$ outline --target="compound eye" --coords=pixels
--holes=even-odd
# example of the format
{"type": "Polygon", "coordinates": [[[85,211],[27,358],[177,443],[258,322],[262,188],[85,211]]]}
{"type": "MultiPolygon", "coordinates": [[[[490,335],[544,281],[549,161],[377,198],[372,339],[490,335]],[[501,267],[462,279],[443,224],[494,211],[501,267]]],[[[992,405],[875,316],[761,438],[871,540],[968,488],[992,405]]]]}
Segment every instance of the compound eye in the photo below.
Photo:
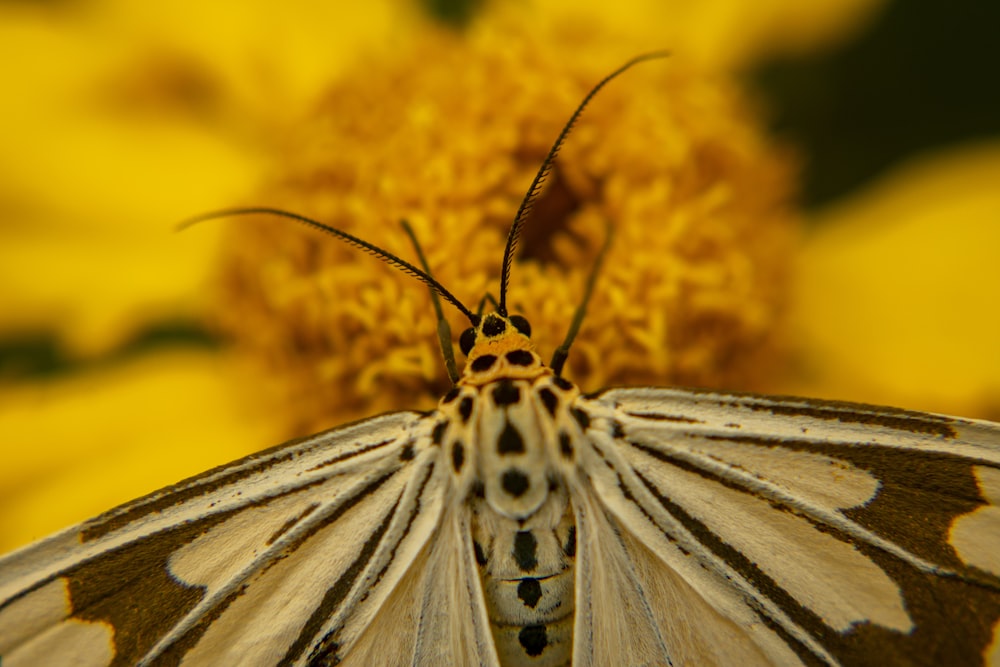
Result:
{"type": "Polygon", "coordinates": [[[461,334],[459,341],[459,345],[461,350],[464,355],[468,356],[474,346],[476,339],[476,329],[470,327],[461,334]]]}
{"type": "Polygon", "coordinates": [[[527,319],[519,315],[510,315],[509,320],[516,330],[525,336],[530,338],[531,332],[531,327],[527,319]]]}

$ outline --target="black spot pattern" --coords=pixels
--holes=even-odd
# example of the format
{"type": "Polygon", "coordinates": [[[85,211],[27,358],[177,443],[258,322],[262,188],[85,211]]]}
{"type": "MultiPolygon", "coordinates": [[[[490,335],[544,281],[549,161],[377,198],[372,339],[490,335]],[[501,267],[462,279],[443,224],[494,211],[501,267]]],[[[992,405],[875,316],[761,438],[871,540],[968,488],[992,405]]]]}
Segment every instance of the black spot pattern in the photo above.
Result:
{"type": "Polygon", "coordinates": [[[585,431],[589,428],[590,422],[590,417],[588,413],[583,410],[579,408],[572,408],[572,414],[579,424],[581,428],[585,431]]]}
{"type": "Polygon", "coordinates": [[[567,458],[572,458],[573,454],[573,448],[570,436],[564,431],[560,431],[558,436],[560,451],[563,456],[567,458]]]}
{"type": "Polygon", "coordinates": [[[519,402],[521,394],[520,389],[508,380],[503,380],[495,387],[492,393],[494,402],[498,406],[507,406],[519,402]]]}
{"type": "Polygon", "coordinates": [[[537,555],[537,539],[531,531],[519,531],[514,535],[513,555],[518,566],[523,572],[531,572],[538,566],[537,555]]]}
{"type": "Polygon", "coordinates": [[[527,655],[534,657],[540,655],[548,645],[546,627],[540,624],[526,626],[519,632],[519,640],[527,655]]]}
{"type": "Polygon", "coordinates": [[[523,439],[519,431],[508,421],[505,426],[499,437],[497,445],[497,450],[499,454],[520,454],[525,452],[525,447],[523,439]]]}
{"type": "Polygon", "coordinates": [[[448,404],[455,400],[458,396],[460,392],[459,386],[453,386],[447,393],[442,400],[442,404],[448,404]]]}
{"type": "Polygon", "coordinates": [[[412,443],[407,443],[403,448],[400,453],[399,457],[401,461],[408,461],[413,459],[415,455],[414,448],[412,443]]]}
{"type": "Polygon", "coordinates": [[[564,553],[569,557],[575,557],[576,553],[576,535],[575,526],[570,526],[569,528],[566,542],[563,548],[564,553]]]}
{"type": "Polygon", "coordinates": [[[538,395],[546,409],[551,416],[555,417],[558,404],[558,398],[552,390],[547,387],[545,387],[539,390],[538,395]]]}
{"type": "Polygon", "coordinates": [[[524,605],[530,608],[534,608],[540,599],[542,594],[542,590],[541,585],[537,579],[531,578],[525,578],[520,581],[517,588],[517,595],[524,605]]]}
{"type": "Polygon", "coordinates": [[[528,350],[514,350],[507,353],[505,357],[509,363],[513,365],[526,367],[532,365],[534,362],[534,357],[528,350]]]}
{"type": "Polygon", "coordinates": [[[456,473],[460,472],[464,462],[464,447],[461,441],[457,441],[453,444],[452,451],[452,459],[453,467],[456,473]]]}
{"type": "Polygon", "coordinates": [[[507,493],[514,497],[520,497],[527,491],[530,485],[528,478],[522,471],[512,468],[504,472],[501,478],[501,486],[507,493]]]}
{"type": "Polygon", "coordinates": [[[573,388],[573,384],[564,378],[558,376],[553,378],[553,383],[559,388],[565,391],[571,390],[573,388]]]}
{"type": "Polygon", "coordinates": [[[447,422],[440,422],[435,425],[432,434],[432,442],[436,445],[440,445],[442,441],[448,425],[447,422]]]}
{"type": "Polygon", "coordinates": [[[496,362],[498,358],[494,355],[487,354],[478,357],[471,363],[471,367],[474,372],[483,372],[488,371],[496,362]]]}
{"type": "Polygon", "coordinates": [[[476,541],[473,541],[474,553],[476,561],[479,566],[484,566],[488,563],[487,558],[480,543],[476,541]]]}
{"type": "Polygon", "coordinates": [[[473,401],[471,397],[465,395],[459,405],[459,411],[463,424],[468,422],[469,418],[470,418],[473,406],[473,401]]]}

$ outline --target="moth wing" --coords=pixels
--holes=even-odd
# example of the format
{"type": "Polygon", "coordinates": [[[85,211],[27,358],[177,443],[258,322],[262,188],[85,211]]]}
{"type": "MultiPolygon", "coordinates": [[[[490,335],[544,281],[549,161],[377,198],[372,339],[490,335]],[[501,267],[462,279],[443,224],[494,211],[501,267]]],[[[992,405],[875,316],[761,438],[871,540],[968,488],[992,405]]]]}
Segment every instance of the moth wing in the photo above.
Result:
{"type": "Polygon", "coordinates": [[[336,653],[332,633],[358,634],[377,612],[440,523],[444,480],[430,436],[435,418],[411,413],[393,413],[291,442],[218,468],[122,506],[96,518],[0,559],[0,653],[4,667],[20,664],[58,664],[63,654],[75,664],[113,665],[182,661],[188,664],[302,664],[317,652],[336,653]]]}
{"type": "Polygon", "coordinates": [[[586,407],[597,422],[587,432],[591,458],[585,468],[612,530],[621,531],[621,549],[639,569],[667,567],[712,607],[735,623],[774,661],[784,652],[805,662],[848,663],[874,659],[886,664],[975,664],[997,659],[1000,576],[1000,424],[853,404],[675,390],[637,389],[606,391],[586,407]]]}
{"type": "Polygon", "coordinates": [[[384,664],[435,667],[439,665],[470,665],[494,667],[499,665],[487,616],[471,539],[469,508],[466,504],[451,502],[435,537],[427,543],[402,582],[396,588],[378,616],[368,627],[341,664],[346,667],[384,664]]]}

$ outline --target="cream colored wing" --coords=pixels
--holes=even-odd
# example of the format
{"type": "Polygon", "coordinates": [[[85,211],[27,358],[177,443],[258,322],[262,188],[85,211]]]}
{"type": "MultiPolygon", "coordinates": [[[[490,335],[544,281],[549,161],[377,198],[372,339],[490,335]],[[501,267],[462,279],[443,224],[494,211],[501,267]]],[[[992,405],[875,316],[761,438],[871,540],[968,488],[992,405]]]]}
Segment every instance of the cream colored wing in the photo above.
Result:
{"type": "MultiPolygon", "coordinates": [[[[612,621],[596,613],[578,618],[578,664],[602,664],[598,656],[586,663],[587,650],[600,657],[598,637],[632,632],[661,641],[627,664],[661,664],[647,657],[657,652],[673,664],[697,664],[708,656],[726,665],[758,655],[771,662],[846,664],[979,664],[997,662],[1000,609],[1000,428],[997,424],[851,404],[673,390],[612,390],[579,404],[589,417],[583,466],[588,482],[578,484],[579,530],[591,535],[586,571],[601,573],[601,562],[617,584],[596,575],[589,604],[614,609],[603,601],[620,595],[645,598],[647,632],[607,626],[612,621]],[[732,638],[713,644],[717,633],[732,638]]],[[[579,589],[579,601],[587,603],[587,590],[579,589]]]]}

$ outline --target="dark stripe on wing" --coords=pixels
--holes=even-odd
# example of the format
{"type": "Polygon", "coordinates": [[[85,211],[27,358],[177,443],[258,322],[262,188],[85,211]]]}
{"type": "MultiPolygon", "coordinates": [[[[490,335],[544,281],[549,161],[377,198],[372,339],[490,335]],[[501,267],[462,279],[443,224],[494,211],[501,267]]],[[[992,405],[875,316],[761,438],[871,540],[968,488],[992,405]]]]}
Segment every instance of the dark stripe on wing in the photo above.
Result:
{"type": "MultiPolygon", "coordinates": [[[[367,540],[359,556],[342,576],[326,593],[323,600],[313,613],[279,665],[290,665],[300,658],[306,650],[310,651],[308,665],[336,664],[341,659],[338,655],[340,644],[337,637],[343,626],[331,629],[317,640],[317,635],[346,597],[358,576],[368,567],[386,531],[395,518],[399,509],[399,499],[376,533],[367,540]]],[[[410,533],[413,524],[421,510],[423,493],[435,470],[435,465],[429,465],[424,478],[420,480],[404,526],[400,529],[393,531],[391,548],[383,558],[381,566],[368,583],[366,595],[361,599],[366,598],[379,583],[394,560],[397,550],[410,533]]],[[[406,494],[405,489],[400,499],[406,494]]]]}

